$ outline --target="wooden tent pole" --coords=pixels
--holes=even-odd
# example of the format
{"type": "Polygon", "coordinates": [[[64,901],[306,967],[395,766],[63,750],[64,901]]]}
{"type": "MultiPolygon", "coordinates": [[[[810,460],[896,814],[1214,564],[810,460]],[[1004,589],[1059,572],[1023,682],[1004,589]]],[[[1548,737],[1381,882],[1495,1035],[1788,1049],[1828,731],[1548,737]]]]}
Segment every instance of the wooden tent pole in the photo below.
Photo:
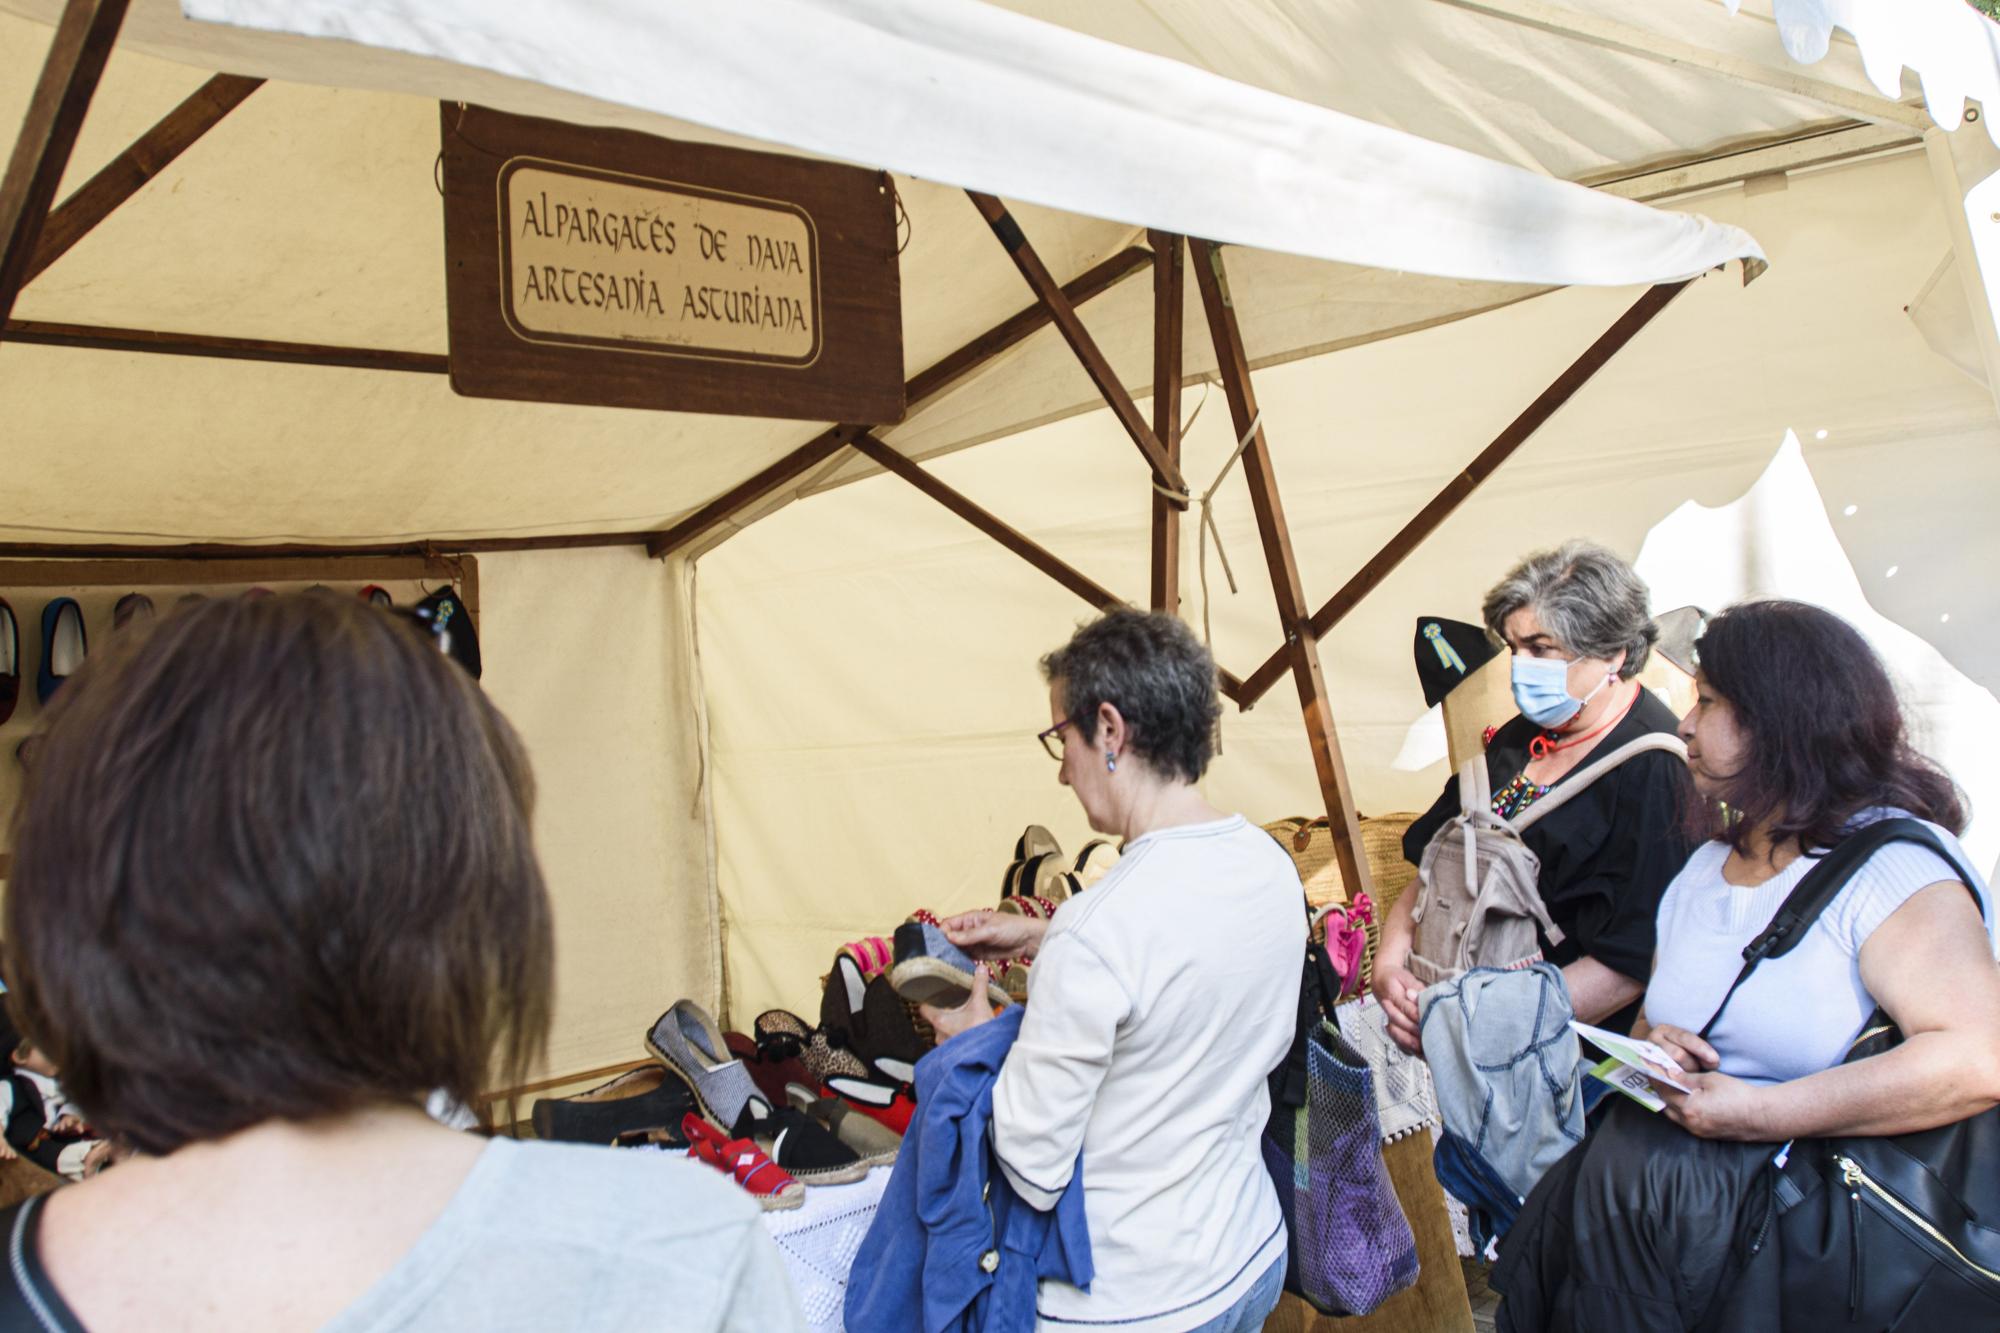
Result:
{"type": "Polygon", "coordinates": [[[30,269],[56,191],[125,14],[128,0],[67,0],[0,186],[0,328],[4,325],[30,269]]]}
{"type": "Polygon", "coordinates": [[[1355,806],[1330,708],[1318,650],[1263,425],[1257,424],[1258,410],[1236,312],[1231,303],[1220,247],[1210,242],[1190,239],[1192,260],[1224,388],[1238,435],[1251,437],[1241,457],[1285,635],[1289,664],[1298,688],[1314,764],[1328,816],[1336,860],[1349,899],[1372,888],[1359,831],[1355,806]]]}
{"type": "MultiPolygon", "coordinates": [[[[1180,426],[1185,262],[1181,238],[1171,233],[1150,230],[1148,237],[1153,253],[1154,342],[1153,381],[1153,429],[1170,463],[1177,469],[1181,462],[1180,426]]],[[[1155,488],[1151,492],[1150,603],[1152,610],[1178,615],[1180,601],[1181,509],[1155,488]]]]}
{"type": "Polygon", "coordinates": [[[22,344],[185,356],[444,375],[449,372],[449,360],[444,354],[137,329],[10,319],[5,326],[5,340],[22,344]]]}
{"type": "Polygon", "coordinates": [[[219,73],[188,97],[78,189],[48,216],[41,238],[22,280],[23,285],[33,280],[217,124],[261,86],[264,80],[219,73]]]}
{"type": "Polygon", "coordinates": [[[1019,531],[928,472],[874,436],[865,432],[852,441],[855,449],[888,472],[894,474],[1101,611],[1127,605],[1125,600],[1080,572],[1019,531]]]}
{"type": "Polygon", "coordinates": [[[1151,466],[1156,479],[1185,494],[1186,486],[1177,468],[1077,314],[1071,302],[1059,288],[1003,202],[991,195],[970,190],[966,192],[1044,307],[1121,425],[1151,466]]]}
{"type": "MultiPolygon", "coordinates": [[[[1059,558],[1038,543],[931,474],[871,434],[864,433],[853,440],[854,448],[886,471],[896,475],[1100,611],[1129,607],[1129,603],[1059,558]]],[[[1228,672],[1219,672],[1220,688],[1227,698],[1236,699],[1242,683],[1228,672]]]]}
{"type": "Polygon", "coordinates": [[[828,429],[738,485],[721,494],[648,541],[648,554],[654,557],[663,557],[728,519],[737,512],[815,468],[851,442],[865,427],[842,425],[828,429]]]}
{"type": "MultiPolygon", "coordinates": [[[[656,557],[672,553],[820,464],[868,426],[844,424],[829,429],[738,486],[713,499],[673,525],[660,531],[649,544],[649,553],[656,557]]],[[[986,364],[1050,322],[1051,316],[1046,303],[1037,302],[971,340],[906,382],[906,418],[986,364]]],[[[1070,301],[1081,302],[1104,292],[1150,261],[1150,251],[1133,246],[1089,269],[1062,289],[1070,301]]]]}
{"type": "MultiPolygon", "coordinates": [[[[1656,285],[1647,291],[1460,472],[1326,603],[1310,617],[1314,636],[1323,638],[1412,552],[1495,471],[1689,284],[1682,281],[1656,285]]],[[[1286,673],[1290,649],[1286,644],[1273,653],[1246,681],[1245,693],[1252,704],[1286,673]]]]}

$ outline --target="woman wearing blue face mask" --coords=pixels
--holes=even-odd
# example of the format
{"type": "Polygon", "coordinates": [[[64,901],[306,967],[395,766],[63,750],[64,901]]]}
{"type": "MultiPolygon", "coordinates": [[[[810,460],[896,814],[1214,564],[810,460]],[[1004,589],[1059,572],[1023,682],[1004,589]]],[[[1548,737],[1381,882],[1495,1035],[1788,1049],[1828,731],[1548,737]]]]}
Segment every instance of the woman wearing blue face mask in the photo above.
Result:
{"type": "MultiPolygon", "coordinates": [[[[1526,558],[1487,594],[1482,612],[1489,632],[1512,650],[1513,693],[1520,714],[1492,734],[1486,755],[1495,813],[1514,819],[1577,769],[1649,732],[1675,733],[1677,717],[1636,680],[1657,638],[1646,587],[1626,562],[1595,543],[1573,541],[1526,558]]],[[[1541,940],[1546,960],[1561,966],[1578,1019],[1628,1032],[1652,965],[1657,910],[1664,890],[1693,848],[1680,826],[1693,794],[1685,762],[1673,752],[1652,751],[1635,755],[1524,832],[1524,839],[1540,860],[1539,890],[1563,941],[1541,940]]],[[[1406,967],[1414,933],[1409,913],[1415,894],[1404,894],[1384,924],[1371,982],[1396,1040],[1410,1050],[1419,1050],[1417,997],[1423,986],[1406,967]]],[[[1456,778],[1404,837],[1404,856],[1416,864],[1434,835],[1459,810],[1456,778]]]]}

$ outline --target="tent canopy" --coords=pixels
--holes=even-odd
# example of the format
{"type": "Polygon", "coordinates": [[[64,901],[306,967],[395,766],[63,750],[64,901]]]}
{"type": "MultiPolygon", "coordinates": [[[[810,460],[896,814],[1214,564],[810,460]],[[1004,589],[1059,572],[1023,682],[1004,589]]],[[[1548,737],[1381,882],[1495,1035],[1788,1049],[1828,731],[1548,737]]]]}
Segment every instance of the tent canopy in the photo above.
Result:
{"type": "MultiPolygon", "coordinates": [[[[1506,304],[1563,281],[1656,281],[1756,251],[1744,232],[1625,201],[1913,139],[1925,113],[1883,96],[1844,41],[1808,72],[1788,64],[1771,17],[1692,0],[1648,7],[1645,32],[1625,32],[1613,0],[1576,7],[1574,33],[1535,25],[1536,5],[1181,3],[888,5],[677,6],[673,27],[616,5],[425,7],[421,26],[398,4],[267,5],[199,0],[185,19],[172,0],[135,0],[63,186],[74,188],[217,70],[273,79],[21,292],[17,320],[443,353],[442,243],[434,181],[437,98],[741,144],[760,131],[878,166],[931,166],[894,148],[928,121],[964,155],[929,180],[897,177],[910,228],[903,264],[905,369],[913,375],[1033,301],[955,183],[1000,190],[1056,278],[1068,280],[1141,241],[1138,225],[1215,224],[1209,234],[1259,243],[1229,258],[1253,366],[1360,343],[1506,304]],[[973,91],[1014,104],[1009,116],[976,121],[904,82],[825,98],[771,76],[800,35],[826,35],[833,22],[860,59],[891,63],[929,42],[1021,79],[1040,56],[1089,84],[1087,102],[1039,110],[1005,80],[973,91]],[[1392,249],[1414,234],[1481,280],[1370,268],[1285,253],[1347,252],[1364,261],[1421,259],[1392,249]],[[1134,137],[1067,135],[1068,156],[1017,140],[1024,123],[1071,111],[1128,127],[1134,137]],[[1359,213],[1316,213],[1300,190],[1336,197],[1378,168],[1415,194],[1397,201],[1369,191],[1359,213]],[[612,77],[634,59],[758,82],[754,99],[646,64],[643,89],[612,77]],[[1496,238],[1490,223],[1516,206],[1577,231],[1496,238]],[[1102,173],[1074,151],[1126,148],[1149,170],[1102,173]],[[377,45],[258,31],[280,21],[377,45]],[[618,20],[634,40],[582,45],[618,20]],[[1172,94],[1173,115],[1125,94],[1172,94]],[[905,119],[886,125],[861,113],[894,105],[905,119]],[[1188,214],[1189,199],[1215,200],[1225,214],[1188,214]],[[662,110],[663,88],[704,94],[662,110]],[[804,139],[799,114],[824,127],[822,143],[804,139]],[[1113,196],[1076,194],[1109,173],[1113,196]],[[588,81],[630,105],[574,91],[588,81]],[[1644,38],[1675,58],[1635,54],[1644,38]],[[1588,193],[1558,179],[1612,183],[1588,193]],[[1692,64],[1675,43],[1712,53],[1692,64]]],[[[660,527],[782,456],[813,432],[794,423],[458,399],[440,376],[145,356],[11,344],[0,364],[13,429],[39,446],[12,463],[6,536],[14,540],[371,542],[627,532],[660,527]]],[[[1043,329],[885,434],[920,459],[1084,410],[1099,400],[1054,330],[1043,329]]],[[[1124,384],[1142,394],[1150,377],[1151,299],[1143,280],[1124,282],[1083,308],[1084,319],[1124,384]]],[[[59,0],[0,0],[1,123],[24,108],[59,0]]],[[[813,490],[875,470],[844,454],[790,489],[813,490]]],[[[1211,371],[1202,339],[1189,339],[1189,377],[1211,371]]]]}

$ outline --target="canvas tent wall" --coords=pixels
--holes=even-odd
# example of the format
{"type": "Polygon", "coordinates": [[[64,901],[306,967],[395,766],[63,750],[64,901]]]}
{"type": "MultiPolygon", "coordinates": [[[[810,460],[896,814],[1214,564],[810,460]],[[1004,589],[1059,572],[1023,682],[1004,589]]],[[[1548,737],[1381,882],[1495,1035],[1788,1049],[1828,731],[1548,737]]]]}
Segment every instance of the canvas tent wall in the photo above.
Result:
{"type": "MultiPolygon", "coordinates": [[[[185,21],[170,0],[138,0],[64,181],[74,186],[217,69],[273,79],[23,291],[13,315],[25,321],[372,348],[418,355],[396,373],[27,345],[11,330],[0,354],[0,397],[7,405],[10,537],[25,543],[299,542],[338,546],[435,541],[470,548],[556,535],[627,546],[604,556],[517,552],[518,578],[548,602],[564,638],[538,646],[524,617],[516,657],[502,628],[492,689],[505,698],[510,659],[576,685],[561,706],[608,735],[614,715],[654,713],[586,686],[597,658],[656,659],[667,679],[694,668],[683,638],[647,630],[654,611],[688,628],[679,569],[633,556],[651,534],[798,444],[799,428],[765,421],[500,404],[452,398],[435,369],[443,349],[434,165],[436,96],[664,133],[730,139],[720,130],[530,81],[537,71],[444,60],[185,21]],[[597,560],[620,571],[616,606],[565,585],[604,577],[597,560]]],[[[1683,0],[1648,11],[1654,33],[1723,53],[1732,75],[1453,6],[1328,5],[1294,38],[1282,6],[1178,7],[1107,5],[1043,10],[1041,16],[1279,93],[1560,177],[1585,177],[1632,197],[1805,161],[1847,158],[1911,139],[1921,126],[1911,85],[1886,98],[1844,46],[1807,74],[1785,66],[1770,20],[1683,0]],[[1738,78],[1746,66],[1781,72],[1779,83],[1738,78]]],[[[716,767],[684,749],[690,713],[672,703],[673,743],[647,723],[622,739],[657,752],[653,771],[606,756],[593,779],[620,772],[626,804],[579,801],[550,829],[576,851],[555,889],[617,921],[621,902],[714,941],[705,840],[681,835],[716,767]],[[628,854],[631,820],[650,810],[669,838],[628,854]]],[[[1578,273],[1514,266],[1511,285],[1373,272],[1247,250],[1229,253],[1252,359],[1267,364],[1504,304],[1578,273]]],[[[1024,306],[1028,293],[958,192],[902,177],[912,234],[903,262],[906,365],[915,373],[1024,306]]],[[[926,456],[1072,414],[1094,398],[1062,342],[1045,329],[887,437],[896,448],[926,456]]],[[[633,1050],[625,1019],[684,990],[708,997],[714,983],[694,950],[658,977],[622,970],[617,996],[567,990],[557,1033],[565,1061],[603,1063],[633,1050]]],[[[1015,214],[1051,269],[1065,279],[1131,247],[1137,226],[1017,204],[1015,214]]],[[[0,96],[10,123],[25,103],[58,0],[0,2],[0,96]]],[[[1127,284],[1085,312],[1121,380],[1143,390],[1151,323],[1141,284],[1127,284]]],[[[1648,276],[1684,274],[1689,254],[1746,253],[1734,234],[1618,214],[1590,203],[1583,218],[1671,240],[1648,276]]],[[[276,6],[341,35],[368,39],[358,5],[276,6]]],[[[893,37],[894,19],[957,20],[978,6],[869,6],[893,37]]],[[[800,100],[827,128],[854,129],[862,99],[800,100]]],[[[1454,160],[1513,200],[1546,197],[1537,182],[1454,160]]],[[[1022,181],[1020,197],[1056,200],[1075,167],[1057,152],[1050,177],[1022,181]]],[[[811,490],[873,470],[844,456],[792,489],[811,490]]],[[[1556,265],[1590,260],[1590,247],[1534,244],[1522,250],[1556,265]]],[[[557,736],[542,741],[557,772],[591,762],[557,736]]],[[[974,148],[994,123],[941,118],[974,148]]],[[[467,7],[466,23],[503,21],[525,7],[467,7]]],[[[719,845],[767,835],[755,828],[706,825],[719,845]]],[[[1580,5],[1600,39],[1617,5],[1580,5]]],[[[1129,453],[1103,461],[1143,496],[1129,453]]],[[[1455,198],[1443,176],[1426,185],[1425,209],[1455,198]]],[[[1228,197],[1220,180],[1201,179],[1178,195],[1228,197]]],[[[687,24],[728,24],[731,14],[689,7],[687,24]]],[[[1074,60],[1083,49],[1057,28],[1040,34],[1074,60]]],[[[757,515],[752,509],[701,535],[708,543],[757,515]]],[[[794,885],[830,902],[845,885],[794,885]]],[[[1125,174],[1136,196],[1171,193],[1125,174]]],[[[767,104],[737,97],[712,104],[738,110],[767,104]]],[[[1189,372],[1207,370],[1191,337],[1189,372]]],[[[1231,196],[1241,226],[1256,212],[1231,196]]],[[[487,574],[488,605],[506,597],[487,574]]],[[[970,151],[968,173],[994,167],[970,151]]]]}
{"type": "MultiPolygon", "coordinates": [[[[1928,347],[1902,311],[1949,243],[1921,151],[1790,178],[1784,189],[1707,195],[1695,206],[1757,234],[1777,262],[1748,292],[1704,281],[1681,298],[1323,642],[1335,714],[1362,811],[1375,815],[1427,806],[1446,781],[1442,761],[1409,773],[1392,766],[1423,709],[1410,654],[1415,622],[1424,613],[1476,619],[1480,595],[1517,555],[1576,534],[1636,555],[1649,530],[1687,499],[1720,506],[1745,492],[1795,429],[1843,544],[1876,607],[1929,638],[1987,690],[2000,685],[1994,595],[1984,574],[2000,555],[1987,513],[2000,488],[2000,432],[1987,394],[1928,347]]],[[[709,699],[719,858],[733,992],[744,1007],[810,1005],[826,957],[861,928],[880,932],[917,906],[944,908],[987,901],[1022,824],[1044,822],[1072,849],[1092,835],[1031,734],[1048,722],[1036,660],[1090,613],[1085,605],[893,478],[877,477],[785,509],[702,558],[699,579],[701,667],[709,699]]],[[[1302,564],[1327,589],[1360,565],[1539,384],[1616,313],[1630,293],[1570,289],[1469,321],[1263,370],[1259,386],[1302,564]]],[[[1146,504],[1100,410],[936,461],[936,474],[1135,601],[1146,596],[1146,504]]],[[[1297,710],[1275,697],[1246,714],[1225,706],[1222,752],[1204,788],[1218,805],[1263,819],[1314,812],[1316,797],[1297,710]]],[[[1208,571],[1217,659],[1239,671],[1269,648],[1274,613],[1269,586],[1254,576],[1256,529],[1240,484],[1219,497],[1216,516],[1242,588],[1232,597],[1212,553],[1208,571]]],[[[1189,475],[1204,484],[1236,443],[1223,409],[1212,399],[1185,440],[1189,475]]],[[[1183,554],[1187,616],[1199,626],[1201,599],[1192,540],[1183,554]]],[[[1982,865],[2000,851],[1991,816],[1975,827],[1982,865]]]]}

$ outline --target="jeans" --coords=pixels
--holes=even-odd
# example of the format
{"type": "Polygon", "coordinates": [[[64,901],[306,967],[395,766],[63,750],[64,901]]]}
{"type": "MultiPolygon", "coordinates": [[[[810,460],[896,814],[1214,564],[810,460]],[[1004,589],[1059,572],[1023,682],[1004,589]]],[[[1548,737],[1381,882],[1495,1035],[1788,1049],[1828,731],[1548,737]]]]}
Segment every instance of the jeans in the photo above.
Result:
{"type": "Polygon", "coordinates": [[[1277,1305],[1281,1294],[1286,1268],[1285,1258],[1281,1255],[1243,1296],[1226,1312],[1190,1331],[1190,1333],[1258,1333],[1267,1318],[1277,1305]]]}

